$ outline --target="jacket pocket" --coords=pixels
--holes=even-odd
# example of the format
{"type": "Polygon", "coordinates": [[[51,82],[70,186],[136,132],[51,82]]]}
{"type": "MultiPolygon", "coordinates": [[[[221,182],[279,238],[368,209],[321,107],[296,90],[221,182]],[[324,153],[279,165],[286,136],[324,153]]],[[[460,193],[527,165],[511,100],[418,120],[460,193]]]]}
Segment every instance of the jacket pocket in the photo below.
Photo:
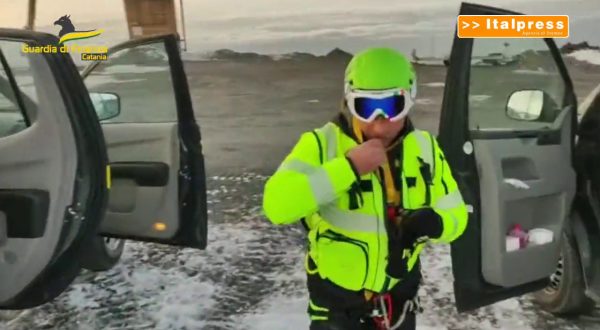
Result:
{"type": "Polygon", "coordinates": [[[346,289],[356,291],[363,289],[366,280],[368,269],[368,245],[363,241],[352,239],[329,230],[317,236],[318,269],[321,276],[346,289]]]}

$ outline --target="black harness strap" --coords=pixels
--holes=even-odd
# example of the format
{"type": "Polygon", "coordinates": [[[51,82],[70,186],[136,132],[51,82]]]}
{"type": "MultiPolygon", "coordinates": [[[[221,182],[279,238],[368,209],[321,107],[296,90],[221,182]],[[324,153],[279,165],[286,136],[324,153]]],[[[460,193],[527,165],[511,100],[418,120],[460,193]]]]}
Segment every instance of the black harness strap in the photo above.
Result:
{"type": "Polygon", "coordinates": [[[425,197],[425,205],[430,205],[431,201],[430,187],[432,184],[432,178],[430,165],[425,162],[424,161],[421,157],[417,157],[421,165],[420,168],[420,172],[425,182],[425,190],[426,188],[425,197]]]}

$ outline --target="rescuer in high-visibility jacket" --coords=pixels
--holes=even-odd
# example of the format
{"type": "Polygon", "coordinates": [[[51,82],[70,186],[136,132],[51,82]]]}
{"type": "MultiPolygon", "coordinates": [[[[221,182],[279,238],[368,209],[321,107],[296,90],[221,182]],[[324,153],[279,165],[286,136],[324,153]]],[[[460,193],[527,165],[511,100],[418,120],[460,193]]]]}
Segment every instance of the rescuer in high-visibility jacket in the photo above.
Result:
{"type": "Polygon", "coordinates": [[[275,224],[290,224],[301,221],[308,231],[309,248],[305,261],[308,278],[310,329],[414,329],[419,306],[417,293],[421,280],[419,254],[427,242],[450,243],[461,235],[467,225],[467,209],[445,157],[436,140],[430,133],[414,128],[408,115],[415,102],[417,84],[415,70],[405,56],[389,48],[371,48],[356,54],[348,65],[345,74],[345,92],[342,110],[334,120],[315,130],[304,133],[265,186],[263,205],[265,215],[275,224]]]}

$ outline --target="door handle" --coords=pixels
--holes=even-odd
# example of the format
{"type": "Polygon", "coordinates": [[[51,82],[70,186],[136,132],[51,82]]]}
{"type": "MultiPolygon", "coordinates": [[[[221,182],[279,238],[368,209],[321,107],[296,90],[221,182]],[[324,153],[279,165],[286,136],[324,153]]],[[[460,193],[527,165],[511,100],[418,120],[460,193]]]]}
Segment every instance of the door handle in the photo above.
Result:
{"type": "Polygon", "coordinates": [[[538,145],[559,145],[561,142],[561,132],[560,130],[556,130],[554,131],[542,132],[538,135],[537,144],[538,145]]]}

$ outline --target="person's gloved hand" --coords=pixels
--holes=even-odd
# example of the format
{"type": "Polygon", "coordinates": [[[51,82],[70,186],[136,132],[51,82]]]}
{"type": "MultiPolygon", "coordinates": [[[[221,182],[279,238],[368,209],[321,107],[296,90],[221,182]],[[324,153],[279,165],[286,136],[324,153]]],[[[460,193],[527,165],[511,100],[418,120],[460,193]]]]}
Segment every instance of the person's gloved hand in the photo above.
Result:
{"type": "Polygon", "coordinates": [[[402,233],[402,238],[405,244],[411,246],[416,242],[423,239],[438,238],[440,237],[443,231],[443,224],[441,216],[436,213],[432,208],[427,207],[415,210],[407,210],[404,214],[400,226],[400,230],[402,233]]]}
{"type": "Polygon", "coordinates": [[[417,241],[440,237],[443,230],[443,223],[441,218],[432,208],[424,208],[415,210],[407,210],[402,213],[400,223],[390,227],[388,234],[389,253],[386,271],[389,276],[399,279],[403,278],[408,271],[407,264],[415,244],[417,241]]]}

